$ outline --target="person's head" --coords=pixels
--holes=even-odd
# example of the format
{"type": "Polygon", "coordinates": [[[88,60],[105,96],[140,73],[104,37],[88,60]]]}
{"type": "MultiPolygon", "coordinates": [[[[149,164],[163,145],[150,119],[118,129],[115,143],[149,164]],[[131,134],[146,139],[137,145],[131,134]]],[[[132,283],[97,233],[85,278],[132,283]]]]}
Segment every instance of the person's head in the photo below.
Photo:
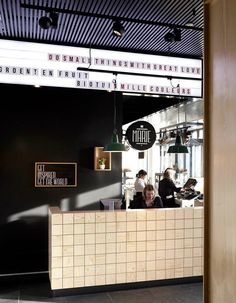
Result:
{"type": "Polygon", "coordinates": [[[144,170],[142,169],[138,172],[137,177],[138,178],[143,178],[143,179],[147,176],[147,172],[144,170]]]}
{"type": "Polygon", "coordinates": [[[146,200],[150,200],[154,199],[155,195],[155,190],[153,186],[154,185],[148,184],[144,187],[143,191],[143,195],[146,200]]]}
{"type": "Polygon", "coordinates": [[[163,177],[166,178],[172,179],[174,175],[175,171],[173,168],[167,168],[164,172],[163,177]]]}

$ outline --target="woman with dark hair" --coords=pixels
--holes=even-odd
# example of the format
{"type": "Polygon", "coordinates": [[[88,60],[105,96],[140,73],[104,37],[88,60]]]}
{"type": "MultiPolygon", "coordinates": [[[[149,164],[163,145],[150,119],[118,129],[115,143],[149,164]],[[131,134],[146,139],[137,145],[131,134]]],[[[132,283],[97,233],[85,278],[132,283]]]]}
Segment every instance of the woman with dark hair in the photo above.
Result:
{"type": "Polygon", "coordinates": [[[141,169],[136,176],[136,179],[134,185],[135,190],[136,194],[136,197],[141,196],[142,196],[143,190],[147,183],[146,179],[147,175],[147,172],[145,170],[141,169]]]}
{"type": "Polygon", "coordinates": [[[183,191],[182,187],[176,187],[173,181],[173,175],[175,172],[175,170],[171,168],[167,168],[164,172],[162,181],[161,179],[158,186],[158,191],[163,203],[163,207],[167,208],[170,207],[180,207],[180,205],[176,203],[175,202],[175,192],[179,193],[177,192],[183,191]]]}
{"type": "Polygon", "coordinates": [[[161,198],[158,196],[156,196],[155,191],[153,185],[149,184],[147,184],[144,188],[142,196],[138,196],[134,201],[132,204],[131,208],[137,209],[144,208],[162,208],[163,206],[161,198]]]}

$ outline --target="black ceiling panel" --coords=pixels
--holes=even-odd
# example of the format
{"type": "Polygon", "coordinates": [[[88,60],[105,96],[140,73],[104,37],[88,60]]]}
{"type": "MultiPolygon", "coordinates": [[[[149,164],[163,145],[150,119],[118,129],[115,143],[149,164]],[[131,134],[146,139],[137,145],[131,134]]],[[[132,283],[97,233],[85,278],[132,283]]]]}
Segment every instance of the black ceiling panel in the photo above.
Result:
{"type": "Polygon", "coordinates": [[[2,39],[9,39],[66,45],[107,49],[165,55],[201,58],[203,55],[203,0],[128,0],[62,0],[58,1],[54,0],[0,0],[0,35],[2,39]],[[41,16],[49,15],[50,11],[58,12],[58,26],[55,28],[43,29],[39,26],[38,22],[41,16]],[[166,42],[163,35],[172,30],[174,26],[181,29],[181,41],[177,42],[166,42]],[[121,37],[116,37],[112,35],[112,25],[114,18],[120,18],[121,22],[125,28],[125,34],[121,37]],[[192,23],[192,27],[187,26],[188,21],[192,23]]]}

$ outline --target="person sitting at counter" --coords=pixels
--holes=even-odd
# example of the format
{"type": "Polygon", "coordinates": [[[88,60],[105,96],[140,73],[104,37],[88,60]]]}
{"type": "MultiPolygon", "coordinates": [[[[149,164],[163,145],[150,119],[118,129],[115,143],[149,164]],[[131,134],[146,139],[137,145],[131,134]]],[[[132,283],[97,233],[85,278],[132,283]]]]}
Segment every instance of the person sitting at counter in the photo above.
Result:
{"type": "Polygon", "coordinates": [[[140,196],[136,197],[134,201],[131,204],[130,208],[136,209],[147,208],[162,208],[163,206],[163,204],[160,196],[156,196],[155,191],[153,186],[154,185],[148,184],[144,187],[142,196],[140,196]]]}
{"type": "Polygon", "coordinates": [[[163,178],[163,179],[159,181],[158,192],[161,198],[163,203],[163,207],[166,208],[176,207],[180,207],[180,205],[175,202],[175,192],[185,191],[184,190],[182,187],[176,187],[173,181],[173,175],[175,172],[172,168],[168,168],[164,171],[163,178]]]}

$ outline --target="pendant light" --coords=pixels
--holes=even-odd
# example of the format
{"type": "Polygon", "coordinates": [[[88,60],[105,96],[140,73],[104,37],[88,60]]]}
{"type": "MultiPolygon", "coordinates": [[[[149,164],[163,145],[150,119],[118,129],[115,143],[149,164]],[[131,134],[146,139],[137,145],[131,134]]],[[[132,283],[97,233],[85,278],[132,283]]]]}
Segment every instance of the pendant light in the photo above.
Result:
{"type": "MultiPolygon", "coordinates": [[[[103,151],[110,152],[121,152],[126,151],[128,150],[126,146],[122,143],[119,142],[119,139],[116,126],[116,92],[114,89],[113,94],[114,100],[113,98],[114,106],[114,127],[111,139],[111,142],[106,145],[105,146],[103,150],[103,151]]],[[[113,80],[115,90],[116,88],[116,80],[117,79],[113,80]]]]}
{"type": "Polygon", "coordinates": [[[180,134],[178,133],[177,132],[175,143],[175,145],[170,146],[168,149],[167,153],[188,153],[188,149],[187,146],[183,145],[182,142],[182,138],[180,134]]]}
{"type": "Polygon", "coordinates": [[[125,145],[119,142],[118,133],[117,135],[117,130],[115,129],[114,128],[113,133],[111,138],[111,142],[106,145],[103,150],[107,152],[123,152],[128,150],[125,145]]]}
{"type": "MultiPolygon", "coordinates": [[[[168,149],[167,153],[188,153],[188,149],[187,146],[183,145],[182,140],[182,138],[178,130],[178,128],[177,127],[177,132],[176,136],[175,145],[170,146],[168,149]]],[[[179,105],[177,108],[178,112],[177,113],[177,117],[178,121],[177,121],[179,124],[179,105]]],[[[185,123],[186,121],[186,103],[185,105],[185,123]]]]}

